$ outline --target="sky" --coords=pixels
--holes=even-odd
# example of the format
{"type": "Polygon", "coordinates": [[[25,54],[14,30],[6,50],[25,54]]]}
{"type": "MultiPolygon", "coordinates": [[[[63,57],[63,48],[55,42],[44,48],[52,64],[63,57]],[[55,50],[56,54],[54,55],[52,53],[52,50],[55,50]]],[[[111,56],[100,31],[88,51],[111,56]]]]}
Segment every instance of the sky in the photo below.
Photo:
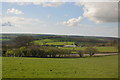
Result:
{"type": "Polygon", "coordinates": [[[0,21],[2,21],[2,23],[0,25],[2,29],[1,33],[32,33],[47,34],[66,35],[71,35],[90,36],[95,36],[114,37],[118,37],[118,6],[117,2],[15,2],[2,2],[2,9],[0,9],[0,21]]]}

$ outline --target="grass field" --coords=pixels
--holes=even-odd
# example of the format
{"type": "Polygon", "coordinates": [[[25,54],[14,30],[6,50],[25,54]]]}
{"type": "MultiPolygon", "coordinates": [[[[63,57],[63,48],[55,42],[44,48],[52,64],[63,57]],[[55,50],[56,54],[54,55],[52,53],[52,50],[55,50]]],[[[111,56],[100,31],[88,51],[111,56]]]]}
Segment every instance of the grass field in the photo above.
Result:
{"type": "Polygon", "coordinates": [[[47,43],[47,45],[74,45],[75,42],[50,42],[52,43],[47,43]]]}
{"type": "MultiPolygon", "coordinates": [[[[113,47],[94,47],[100,52],[105,52],[103,53],[112,52],[118,52],[117,48],[113,47]]],[[[87,48],[85,47],[58,47],[62,49],[75,50],[85,50],[87,48]]]]}
{"type": "Polygon", "coordinates": [[[116,55],[112,56],[108,56],[96,57],[78,58],[36,58],[18,57],[3,57],[3,78],[117,78],[118,76],[118,56],[116,55]]]}
{"type": "Polygon", "coordinates": [[[39,45],[72,45],[76,42],[60,42],[50,39],[42,39],[44,40],[39,40],[33,41],[34,44],[39,45]]]}
{"type": "Polygon", "coordinates": [[[11,39],[9,39],[0,39],[0,41],[7,41],[11,39]]]}

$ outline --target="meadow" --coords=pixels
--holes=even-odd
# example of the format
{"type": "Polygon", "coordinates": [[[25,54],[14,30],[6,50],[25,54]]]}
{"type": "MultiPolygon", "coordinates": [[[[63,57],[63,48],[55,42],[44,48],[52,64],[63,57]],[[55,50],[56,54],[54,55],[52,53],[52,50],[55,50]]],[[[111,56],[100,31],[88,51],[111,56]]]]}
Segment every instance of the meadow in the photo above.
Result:
{"type": "Polygon", "coordinates": [[[2,58],[3,62],[3,68],[2,70],[3,78],[117,78],[118,76],[118,56],[116,55],[112,56],[107,56],[95,57],[77,58],[39,58],[21,57],[4,57],[2,58]]]}
{"type": "Polygon", "coordinates": [[[0,41],[7,41],[11,39],[9,39],[0,39],[0,41]]]}
{"type": "Polygon", "coordinates": [[[39,40],[33,41],[34,44],[39,45],[72,45],[76,42],[71,42],[67,41],[65,42],[61,42],[56,40],[48,39],[41,39],[43,40],[39,40]]]}
{"type": "MultiPolygon", "coordinates": [[[[94,47],[101,53],[113,53],[116,52],[114,53],[118,52],[118,51],[117,47],[107,46],[103,47],[94,47]]],[[[74,50],[85,50],[87,48],[85,47],[58,47],[61,49],[74,50]]]]}

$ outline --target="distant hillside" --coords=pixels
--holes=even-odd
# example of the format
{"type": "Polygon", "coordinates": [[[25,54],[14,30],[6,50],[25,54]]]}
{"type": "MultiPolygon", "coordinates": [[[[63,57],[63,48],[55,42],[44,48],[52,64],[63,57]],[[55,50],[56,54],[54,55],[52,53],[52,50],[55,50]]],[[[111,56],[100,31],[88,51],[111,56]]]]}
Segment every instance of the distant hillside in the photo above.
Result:
{"type": "MultiPolygon", "coordinates": [[[[1,35],[0,36],[0,40],[2,40],[4,42],[8,42],[13,43],[11,42],[15,37],[22,36],[32,36],[34,39],[34,41],[41,40],[50,39],[51,41],[58,42],[72,42],[73,43],[74,41],[74,44],[81,45],[108,45],[109,43],[109,45],[113,42],[117,42],[118,38],[110,37],[99,37],[95,36],[97,37],[93,36],[80,36],[66,35],[57,35],[43,34],[3,34],[1,35]]],[[[53,43],[48,43],[51,44],[53,43]]]]}

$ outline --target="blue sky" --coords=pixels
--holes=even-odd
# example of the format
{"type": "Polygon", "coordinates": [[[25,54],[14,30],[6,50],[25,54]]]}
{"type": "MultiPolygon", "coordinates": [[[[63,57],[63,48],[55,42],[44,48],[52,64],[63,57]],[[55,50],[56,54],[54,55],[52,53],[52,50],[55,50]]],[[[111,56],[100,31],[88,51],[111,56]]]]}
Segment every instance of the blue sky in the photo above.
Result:
{"type": "Polygon", "coordinates": [[[65,3],[64,5],[56,7],[44,7],[37,5],[21,5],[23,6],[19,5],[6,3],[3,3],[3,14],[8,14],[6,13],[7,9],[11,8],[15,8],[24,12],[25,14],[21,16],[33,18],[37,18],[48,21],[54,21],[53,22],[57,20],[58,21],[71,19],[70,18],[78,17],[83,14],[82,7],[83,6],[78,6],[80,7],[73,5],[75,3],[65,3]],[[52,20],[50,20],[48,19],[48,16],[54,17],[50,19],[52,20]],[[65,15],[68,15],[66,18],[65,15]]]}
{"type": "MultiPolygon", "coordinates": [[[[106,4],[106,6],[105,10],[104,10],[101,5],[94,7],[94,5],[98,5],[96,3],[80,5],[76,5],[78,4],[72,2],[60,3],[61,4],[53,3],[55,4],[49,3],[36,3],[38,4],[32,3],[21,3],[23,4],[17,3],[4,3],[6,2],[2,3],[2,25],[2,29],[3,33],[35,33],[50,34],[69,35],[75,35],[94,36],[102,36],[113,37],[117,37],[117,28],[118,28],[116,20],[117,20],[115,15],[118,15],[116,14],[108,14],[112,11],[109,12],[109,8],[108,8],[106,8],[113,3],[109,4],[106,4]],[[99,11],[103,9],[103,12],[102,14],[101,12],[99,11]],[[105,12],[107,11],[108,13],[105,12]]],[[[115,8],[113,7],[112,7],[113,9],[115,8]]],[[[117,4],[115,7],[116,8],[117,4]]],[[[115,12],[114,9],[113,11],[115,12]]],[[[111,9],[111,6],[110,8],[111,9]]]]}

